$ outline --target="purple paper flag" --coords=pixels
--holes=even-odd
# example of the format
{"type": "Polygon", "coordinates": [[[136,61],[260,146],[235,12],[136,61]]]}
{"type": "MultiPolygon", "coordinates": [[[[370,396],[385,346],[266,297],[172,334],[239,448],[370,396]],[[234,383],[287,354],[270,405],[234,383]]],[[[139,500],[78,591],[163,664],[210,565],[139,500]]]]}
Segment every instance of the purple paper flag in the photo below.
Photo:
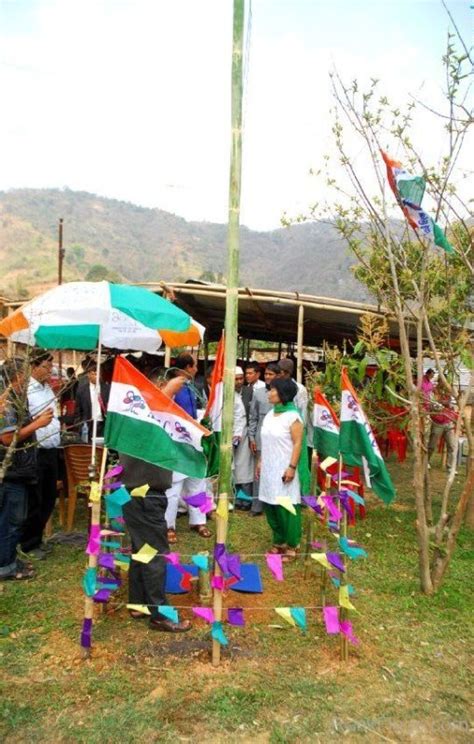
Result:
{"type": "Polygon", "coordinates": [[[228,556],[226,552],[225,543],[216,543],[214,550],[214,557],[220,568],[223,574],[229,573],[228,568],[228,556]]]}
{"type": "Polygon", "coordinates": [[[229,624],[239,626],[245,626],[245,621],[242,608],[228,608],[227,613],[227,620],[229,624]]]}
{"type": "Polygon", "coordinates": [[[91,636],[92,632],[92,619],[86,617],[83,621],[82,631],[80,635],[80,643],[81,647],[86,648],[90,648],[92,644],[91,636]]]}
{"type": "Polygon", "coordinates": [[[93,595],[93,600],[96,602],[104,603],[108,601],[110,597],[111,593],[111,589],[100,589],[93,595]]]}
{"type": "Polygon", "coordinates": [[[205,502],[199,506],[199,510],[204,514],[205,514],[213,510],[213,501],[211,497],[207,496],[205,502]]]}
{"type": "Polygon", "coordinates": [[[192,610],[195,615],[203,619],[207,622],[212,623],[214,622],[214,613],[212,608],[199,607],[192,607],[192,610]]]}
{"type": "Polygon", "coordinates": [[[207,492],[201,492],[196,494],[182,497],[183,499],[189,506],[199,507],[205,503],[207,498],[207,492]]]}
{"type": "Polygon", "coordinates": [[[93,524],[90,528],[88,546],[87,544],[86,553],[90,555],[98,555],[100,552],[100,534],[101,530],[100,525],[93,524]]]}
{"type": "Polygon", "coordinates": [[[241,579],[241,562],[239,554],[227,554],[227,573],[239,580],[241,579]]]}
{"type": "Polygon", "coordinates": [[[213,576],[211,579],[211,587],[218,590],[223,591],[225,587],[224,578],[221,576],[213,576]]]}
{"type": "Polygon", "coordinates": [[[335,505],[331,496],[326,495],[322,497],[325,504],[328,509],[331,519],[336,521],[342,519],[342,514],[339,509],[335,505]]]}
{"type": "Polygon", "coordinates": [[[111,552],[106,554],[102,554],[99,556],[98,565],[101,567],[106,568],[113,569],[115,565],[114,560],[114,556],[111,552]]]}
{"type": "Polygon", "coordinates": [[[327,551],[326,556],[329,562],[336,568],[340,571],[344,573],[345,569],[341,556],[337,553],[328,552],[327,551]]]}
{"type": "Polygon", "coordinates": [[[359,642],[359,638],[358,640],[353,634],[352,624],[351,621],[345,620],[341,620],[340,625],[340,631],[348,638],[349,642],[356,646],[359,642]]]}
{"type": "Polygon", "coordinates": [[[327,606],[323,608],[323,615],[326,627],[327,634],[338,634],[340,629],[339,618],[339,608],[336,606],[327,606]]]}
{"type": "Polygon", "coordinates": [[[307,505],[317,513],[321,515],[322,515],[323,512],[321,507],[320,506],[317,502],[317,498],[313,496],[303,496],[302,499],[307,505]]]}
{"type": "Polygon", "coordinates": [[[122,465],[118,464],[107,471],[104,477],[104,480],[107,480],[118,475],[122,473],[123,469],[122,465]]]}
{"type": "Polygon", "coordinates": [[[121,584],[122,583],[120,578],[113,578],[104,576],[104,577],[100,576],[98,577],[97,578],[97,583],[100,584],[107,584],[110,588],[113,584],[117,589],[121,584]]]}
{"type": "MultiPolygon", "coordinates": [[[[341,480],[343,480],[349,477],[351,475],[348,472],[343,470],[340,475],[341,480]]],[[[332,475],[332,480],[333,482],[337,482],[339,479],[339,473],[336,473],[332,475]]]]}
{"type": "Polygon", "coordinates": [[[270,570],[277,581],[284,581],[282,562],[282,555],[276,554],[266,553],[266,559],[267,565],[270,570]]]}
{"type": "Polygon", "coordinates": [[[115,481],[117,482],[105,483],[103,486],[103,490],[107,490],[109,491],[116,490],[120,489],[123,485],[123,483],[119,481],[115,481]]]}
{"type": "Polygon", "coordinates": [[[171,552],[169,553],[164,555],[165,560],[169,562],[172,566],[178,567],[180,563],[180,554],[176,552],[171,552]]]}

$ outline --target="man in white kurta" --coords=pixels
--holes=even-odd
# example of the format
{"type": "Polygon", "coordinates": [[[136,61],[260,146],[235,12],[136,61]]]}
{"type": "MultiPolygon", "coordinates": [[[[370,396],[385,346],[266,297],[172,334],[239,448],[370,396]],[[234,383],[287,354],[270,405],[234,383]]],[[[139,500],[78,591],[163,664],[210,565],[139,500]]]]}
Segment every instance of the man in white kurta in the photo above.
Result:
{"type": "Polygon", "coordinates": [[[244,404],[241,393],[244,382],[244,374],[241,367],[236,367],[235,380],[234,418],[233,437],[233,450],[234,456],[233,461],[234,481],[237,494],[240,490],[249,497],[249,500],[237,499],[235,507],[250,511],[255,468],[255,458],[250,446],[248,434],[248,422],[244,404]]]}

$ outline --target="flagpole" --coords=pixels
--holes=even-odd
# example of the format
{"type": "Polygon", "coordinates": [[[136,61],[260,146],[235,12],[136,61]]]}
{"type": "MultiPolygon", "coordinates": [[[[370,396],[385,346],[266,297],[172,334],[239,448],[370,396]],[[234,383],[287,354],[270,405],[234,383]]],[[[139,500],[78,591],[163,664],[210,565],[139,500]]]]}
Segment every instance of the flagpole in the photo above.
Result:
{"type": "MultiPolygon", "coordinates": [[[[225,543],[227,532],[229,497],[232,491],[231,475],[232,459],[232,442],[237,334],[238,322],[238,306],[240,215],[242,148],[243,51],[243,35],[245,11],[245,0],[234,0],[233,7],[232,83],[231,90],[231,150],[228,221],[228,256],[226,302],[225,333],[224,397],[220,451],[219,497],[216,533],[216,543],[225,543]]],[[[214,588],[214,621],[222,621],[222,592],[214,588]]],[[[212,665],[219,666],[221,647],[219,642],[213,639],[212,646],[212,665]]],[[[216,565],[216,574],[220,575],[220,569],[216,565]]]]}
{"type": "MultiPolygon", "coordinates": [[[[341,661],[348,661],[349,655],[348,641],[347,637],[344,633],[340,633],[340,655],[341,661]]],[[[344,507],[342,510],[342,522],[340,526],[340,536],[346,538],[347,536],[347,512],[344,507]]],[[[341,573],[340,586],[341,587],[347,584],[347,566],[348,562],[345,553],[341,554],[345,571],[341,573]]],[[[339,455],[338,474],[338,495],[341,491],[342,471],[343,462],[342,459],[342,454],[339,455]]],[[[340,620],[347,620],[347,609],[343,607],[340,607],[340,620]]],[[[341,501],[339,497],[339,509],[341,509],[341,501]]]]}

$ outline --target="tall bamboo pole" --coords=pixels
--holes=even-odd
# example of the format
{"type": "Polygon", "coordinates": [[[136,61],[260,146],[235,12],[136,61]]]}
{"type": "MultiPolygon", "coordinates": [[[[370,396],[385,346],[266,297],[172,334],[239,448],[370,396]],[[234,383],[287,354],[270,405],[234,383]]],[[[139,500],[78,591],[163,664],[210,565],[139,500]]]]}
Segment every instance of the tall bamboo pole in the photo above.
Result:
{"type": "Polygon", "coordinates": [[[297,382],[301,384],[303,381],[303,335],[304,313],[304,306],[300,303],[298,310],[297,342],[297,371],[296,378],[297,382]]]}
{"type": "MultiPolygon", "coordinates": [[[[235,388],[235,374],[237,342],[240,229],[241,164],[242,144],[243,55],[244,0],[234,0],[233,11],[232,83],[231,104],[231,150],[228,225],[228,256],[226,302],[225,334],[224,396],[220,452],[219,503],[222,516],[217,515],[216,538],[217,543],[225,543],[227,532],[229,496],[232,488],[231,479],[233,419],[235,388]]],[[[222,593],[214,589],[214,616],[216,621],[222,621],[222,593]]],[[[212,663],[216,667],[220,661],[220,644],[213,639],[212,652],[212,663]]]]}

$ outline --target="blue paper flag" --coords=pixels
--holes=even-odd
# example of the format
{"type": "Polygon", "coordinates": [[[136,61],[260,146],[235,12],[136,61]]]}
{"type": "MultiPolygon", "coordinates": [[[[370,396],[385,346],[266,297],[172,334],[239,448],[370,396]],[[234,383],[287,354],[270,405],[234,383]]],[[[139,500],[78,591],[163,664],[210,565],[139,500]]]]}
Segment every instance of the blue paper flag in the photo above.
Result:
{"type": "Polygon", "coordinates": [[[131,501],[131,497],[129,493],[125,487],[121,485],[121,487],[107,495],[106,499],[109,504],[114,504],[121,507],[129,501],[131,501]]]}
{"type": "Polygon", "coordinates": [[[346,493],[357,503],[361,505],[365,505],[365,501],[363,497],[359,494],[352,490],[348,489],[344,489],[341,493],[346,493]]]}
{"type": "Polygon", "coordinates": [[[211,634],[212,638],[222,645],[228,645],[228,640],[223,630],[222,621],[213,621],[211,628],[211,634]]]}
{"type": "Polygon", "coordinates": [[[89,597],[93,596],[96,590],[97,576],[97,568],[93,567],[88,567],[85,572],[82,583],[84,590],[85,594],[89,597]]]}
{"type": "Polygon", "coordinates": [[[196,554],[192,556],[192,562],[199,568],[204,571],[208,571],[209,569],[209,561],[208,557],[209,556],[196,554]]]}
{"type": "MultiPolygon", "coordinates": [[[[339,578],[335,577],[331,577],[331,580],[333,584],[338,589],[341,585],[341,581],[339,578]]],[[[349,595],[351,595],[355,594],[355,589],[352,584],[348,584],[350,585],[347,585],[349,595]]]]}
{"type": "MultiPolygon", "coordinates": [[[[105,502],[107,518],[111,520],[115,518],[122,517],[123,513],[122,506],[111,501],[110,500],[112,494],[105,496],[105,502]]],[[[114,529],[118,529],[115,526],[114,529]]]]}
{"type": "Polygon", "coordinates": [[[121,548],[121,543],[116,541],[100,541],[100,547],[102,548],[117,549],[121,548]]]}
{"type": "Polygon", "coordinates": [[[236,499],[244,501],[253,501],[253,497],[244,492],[242,489],[238,489],[235,497],[236,499]]]}
{"type": "Polygon", "coordinates": [[[348,557],[352,559],[356,559],[362,557],[367,557],[367,552],[362,548],[349,545],[348,539],[345,537],[340,537],[338,541],[341,549],[348,557]]]}
{"type": "Polygon", "coordinates": [[[304,632],[307,628],[306,616],[306,612],[305,608],[299,607],[291,607],[290,612],[291,616],[296,623],[304,632]]]}
{"type": "Polygon", "coordinates": [[[171,606],[158,606],[158,612],[165,617],[170,620],[174,623],[178,623],[179,619],[177,610],[171,606]]]}

